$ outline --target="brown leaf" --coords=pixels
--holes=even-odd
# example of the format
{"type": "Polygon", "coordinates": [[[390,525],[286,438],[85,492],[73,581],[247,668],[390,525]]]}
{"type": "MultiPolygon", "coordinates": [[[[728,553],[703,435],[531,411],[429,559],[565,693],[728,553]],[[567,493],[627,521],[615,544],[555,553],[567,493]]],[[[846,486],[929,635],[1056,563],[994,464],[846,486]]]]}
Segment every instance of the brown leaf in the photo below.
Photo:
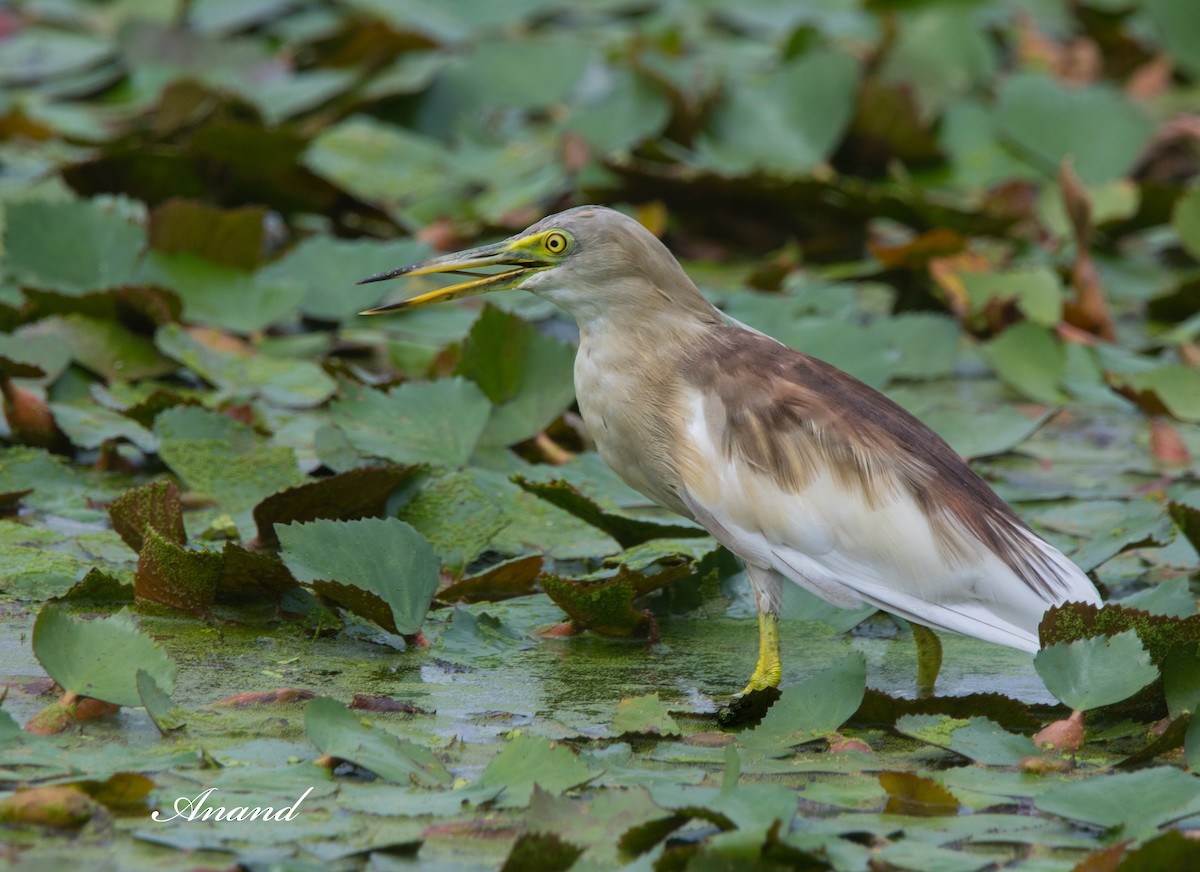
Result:
{"type": "Polygon", "coordinates": [[[143,546],[139,554],[134,586],[135,597],[140,600],[147,600],[195,614],[206,614],[215,600],[218,580],[222,572],[223,559],[221,554],[211,551],[188,550],[166,539],[153,527],[147,527],[143,546]]]}
{"type": "Polygon", "coordinates": [[[1116,872],[1124,858],[1126,847],[1131,844],[1131,840],[1126,840],[1103,849],[1091,853],[1072,868],[1071,872],[1116,872]]]}
{"type": "Polygon", "coordinates": [[[375,695],[355,694],[349,708],[373,712],[413,714],[426,715],[432,712],[410,703],[384,695],[375,695]]]}
{"type": "Polygon", "coordinates": [[[888,814],[900,814],[924,817],[953,816],[958,814],[960,804],[956,797],[945,788],[932,780],[909,772],[895,772],[890,771],[878,773],[879,782],[889,796],[884,812],[888,814]]]}
{"type": "Polygon", "coordinates": [[[56,424],[46,401],[31,391],[16,385],[6,376],[0,375],[0,391],[3,397],[3,411],[14,439],[23,444],[62,453],[70,451],[72,445],[56,424]]]}
{"type": "Polygon", "coordinates": [[[113,529],[132,550],[140,552],[143,548],[146,528],[153,527],[166,541],[183,546],[187,541],[178,486],[171,480],[160,480],[124,492],[109,505],[108,512],[113,529]]]}
{"type": "Polygon", "coordinates": [[[1102,288],[1100,277],[1091,255],[1090,246],[1092,231],[1092,208],[1090,194],[1075,173],[1071,158],[1066,158],[1060,166],[1059,180],[1064,206],[1070,220],[1076,244],[1075,258],[1072,269],[1071,283],[1075,293],[1074,299],[1065,301],[1063,309],[1065,321],[1109,341],[1115,341],[1116,333],[1110,309],[1102,288]]]}
{"type": "Polygon", "coordinates": [[[357,468],[280,491],[262,500],[254,509],[253,513],[260,543],[269,547],[278,547],[278,539],[274,530],[274,524],[302,523],[320,519],[349,520],[381,516],[391,493],[420,470],[420,466],[389,465],[357,468]]]}
{"type": "Polygon", "coordinates": [[[42,826],[60,829],[78,829],[88,822],[101,810],[102,806],[77,788],[61,786],[50,786],[19,790],[0,801],[0,823],[42,826]]]}
{"type": "Polygon", "coordinates": [[[445,588],[437,594],[437,599],[444,603],[489,601],[493,602],[533,593],[543,565],[542,555],[530,555],[501,563],[473,576],[461,580],[445,588]]]}
{"type": "Polygon", "coordinates": [[[874,242],[869,242],[869,250],[886,268],[900,268],[914,270],[926,268],[932,259],[959,254],[966,246],[966,239],[961,234],[947,228],[935,228],[917,236],[903,244],[890,246],[874,242]]]}
{"type": "Polygon", "coordinates": [[[222,554],[223,559],[220,574],[216,582],[215,600],[224,603],[255,602],[269,602],[278,603],[286,593],[300,586],[279,556],[273,553],[251,551],[234,542],[225,542],[222,554]]]}
{"type": "Polygon", "coordinates": [[[150,249],[167,254],[184,252],[196,255],[209,261],[252,272],[262,263],[264,252],[264,223],[268,213],[264,207],[248,206],[226,210],[203,202],[173,198],[154,209],[150,214],[148,232],[150,249]]]}
{"type": "Polygon", "coordinates": [[[217,706],[239,708],[246,708],[267,705],[292,704],[306,701],[314,698],[318,695],[313,691],[305,689],[287,688],[280,688],[272,690],[257,692],[246,692],[227,697],[217,701],[212,705],[217,706]]]}

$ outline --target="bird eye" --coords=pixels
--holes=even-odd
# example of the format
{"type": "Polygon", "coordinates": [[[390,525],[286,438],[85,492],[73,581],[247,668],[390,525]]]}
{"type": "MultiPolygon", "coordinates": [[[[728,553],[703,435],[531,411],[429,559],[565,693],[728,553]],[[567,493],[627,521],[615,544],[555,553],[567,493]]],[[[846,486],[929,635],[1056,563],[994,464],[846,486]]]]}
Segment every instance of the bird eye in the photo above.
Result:
{"type": "Polygon", "coordinates": [[[558,232],[554,232],[545,237],[544,244],[547,251],[554,254],[562,253],[567,248],[567,239],[564,234],[558,232]]]}

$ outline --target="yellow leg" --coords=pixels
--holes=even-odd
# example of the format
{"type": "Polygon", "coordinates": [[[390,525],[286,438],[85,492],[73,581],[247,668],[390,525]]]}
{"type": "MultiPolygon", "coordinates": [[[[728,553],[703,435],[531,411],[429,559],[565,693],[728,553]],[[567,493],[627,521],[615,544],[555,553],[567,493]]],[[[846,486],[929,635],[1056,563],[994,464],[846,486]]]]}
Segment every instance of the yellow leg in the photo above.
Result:
{"type": "Polygon", "coordinates": [[[757,664],[749,682],[739,696],[745,696],[751,692],[779,686],[782,675],[782,665],[780,656],[778,630],[778,617],[774,613],[760,612],[759,616],[760,634],[760,651],[757,664]]]}
{"type": "Polygon", "coordinates": [[[920,697],[932,696],[942,661],[942,647],[939,637],[930,629],[920,624],[910,623],[916,645],[918,666],[917,675],[917,690],[920,697]]]}

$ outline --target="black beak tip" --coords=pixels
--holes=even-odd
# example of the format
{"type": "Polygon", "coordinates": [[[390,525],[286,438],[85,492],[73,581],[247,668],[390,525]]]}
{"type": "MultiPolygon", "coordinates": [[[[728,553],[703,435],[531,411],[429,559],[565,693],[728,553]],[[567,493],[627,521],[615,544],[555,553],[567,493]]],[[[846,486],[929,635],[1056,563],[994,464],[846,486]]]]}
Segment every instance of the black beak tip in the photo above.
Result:
{"type": "Polygon", "coordinates": [[[407,266],[376,274],[366,277],[355,282],[356,285],[362,285],[392,279],[402,276],[414,268],[412,265],[407,266]]]}

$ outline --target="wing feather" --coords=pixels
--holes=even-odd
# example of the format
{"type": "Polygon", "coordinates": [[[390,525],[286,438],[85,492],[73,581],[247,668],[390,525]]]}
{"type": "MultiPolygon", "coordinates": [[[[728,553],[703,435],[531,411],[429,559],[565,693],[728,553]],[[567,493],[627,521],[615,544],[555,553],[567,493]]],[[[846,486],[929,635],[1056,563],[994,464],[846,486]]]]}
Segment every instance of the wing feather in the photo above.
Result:
{"type": "Polygon", "coordinates": [[[696,519],[739,556],[757,566],[773,569],[838,605],[864,601],[920,623],[1036,651],[1037,627],[1045,608],[1068,600],[1101,601],[1091,581],[1061,553],[1035,535],[940,437],[886,397],[836,369],[757,334],[730,325],[718,329],[718,345],[691,359],[680,401],[683,417],[679,471],[681,498],[696,519]]]}

